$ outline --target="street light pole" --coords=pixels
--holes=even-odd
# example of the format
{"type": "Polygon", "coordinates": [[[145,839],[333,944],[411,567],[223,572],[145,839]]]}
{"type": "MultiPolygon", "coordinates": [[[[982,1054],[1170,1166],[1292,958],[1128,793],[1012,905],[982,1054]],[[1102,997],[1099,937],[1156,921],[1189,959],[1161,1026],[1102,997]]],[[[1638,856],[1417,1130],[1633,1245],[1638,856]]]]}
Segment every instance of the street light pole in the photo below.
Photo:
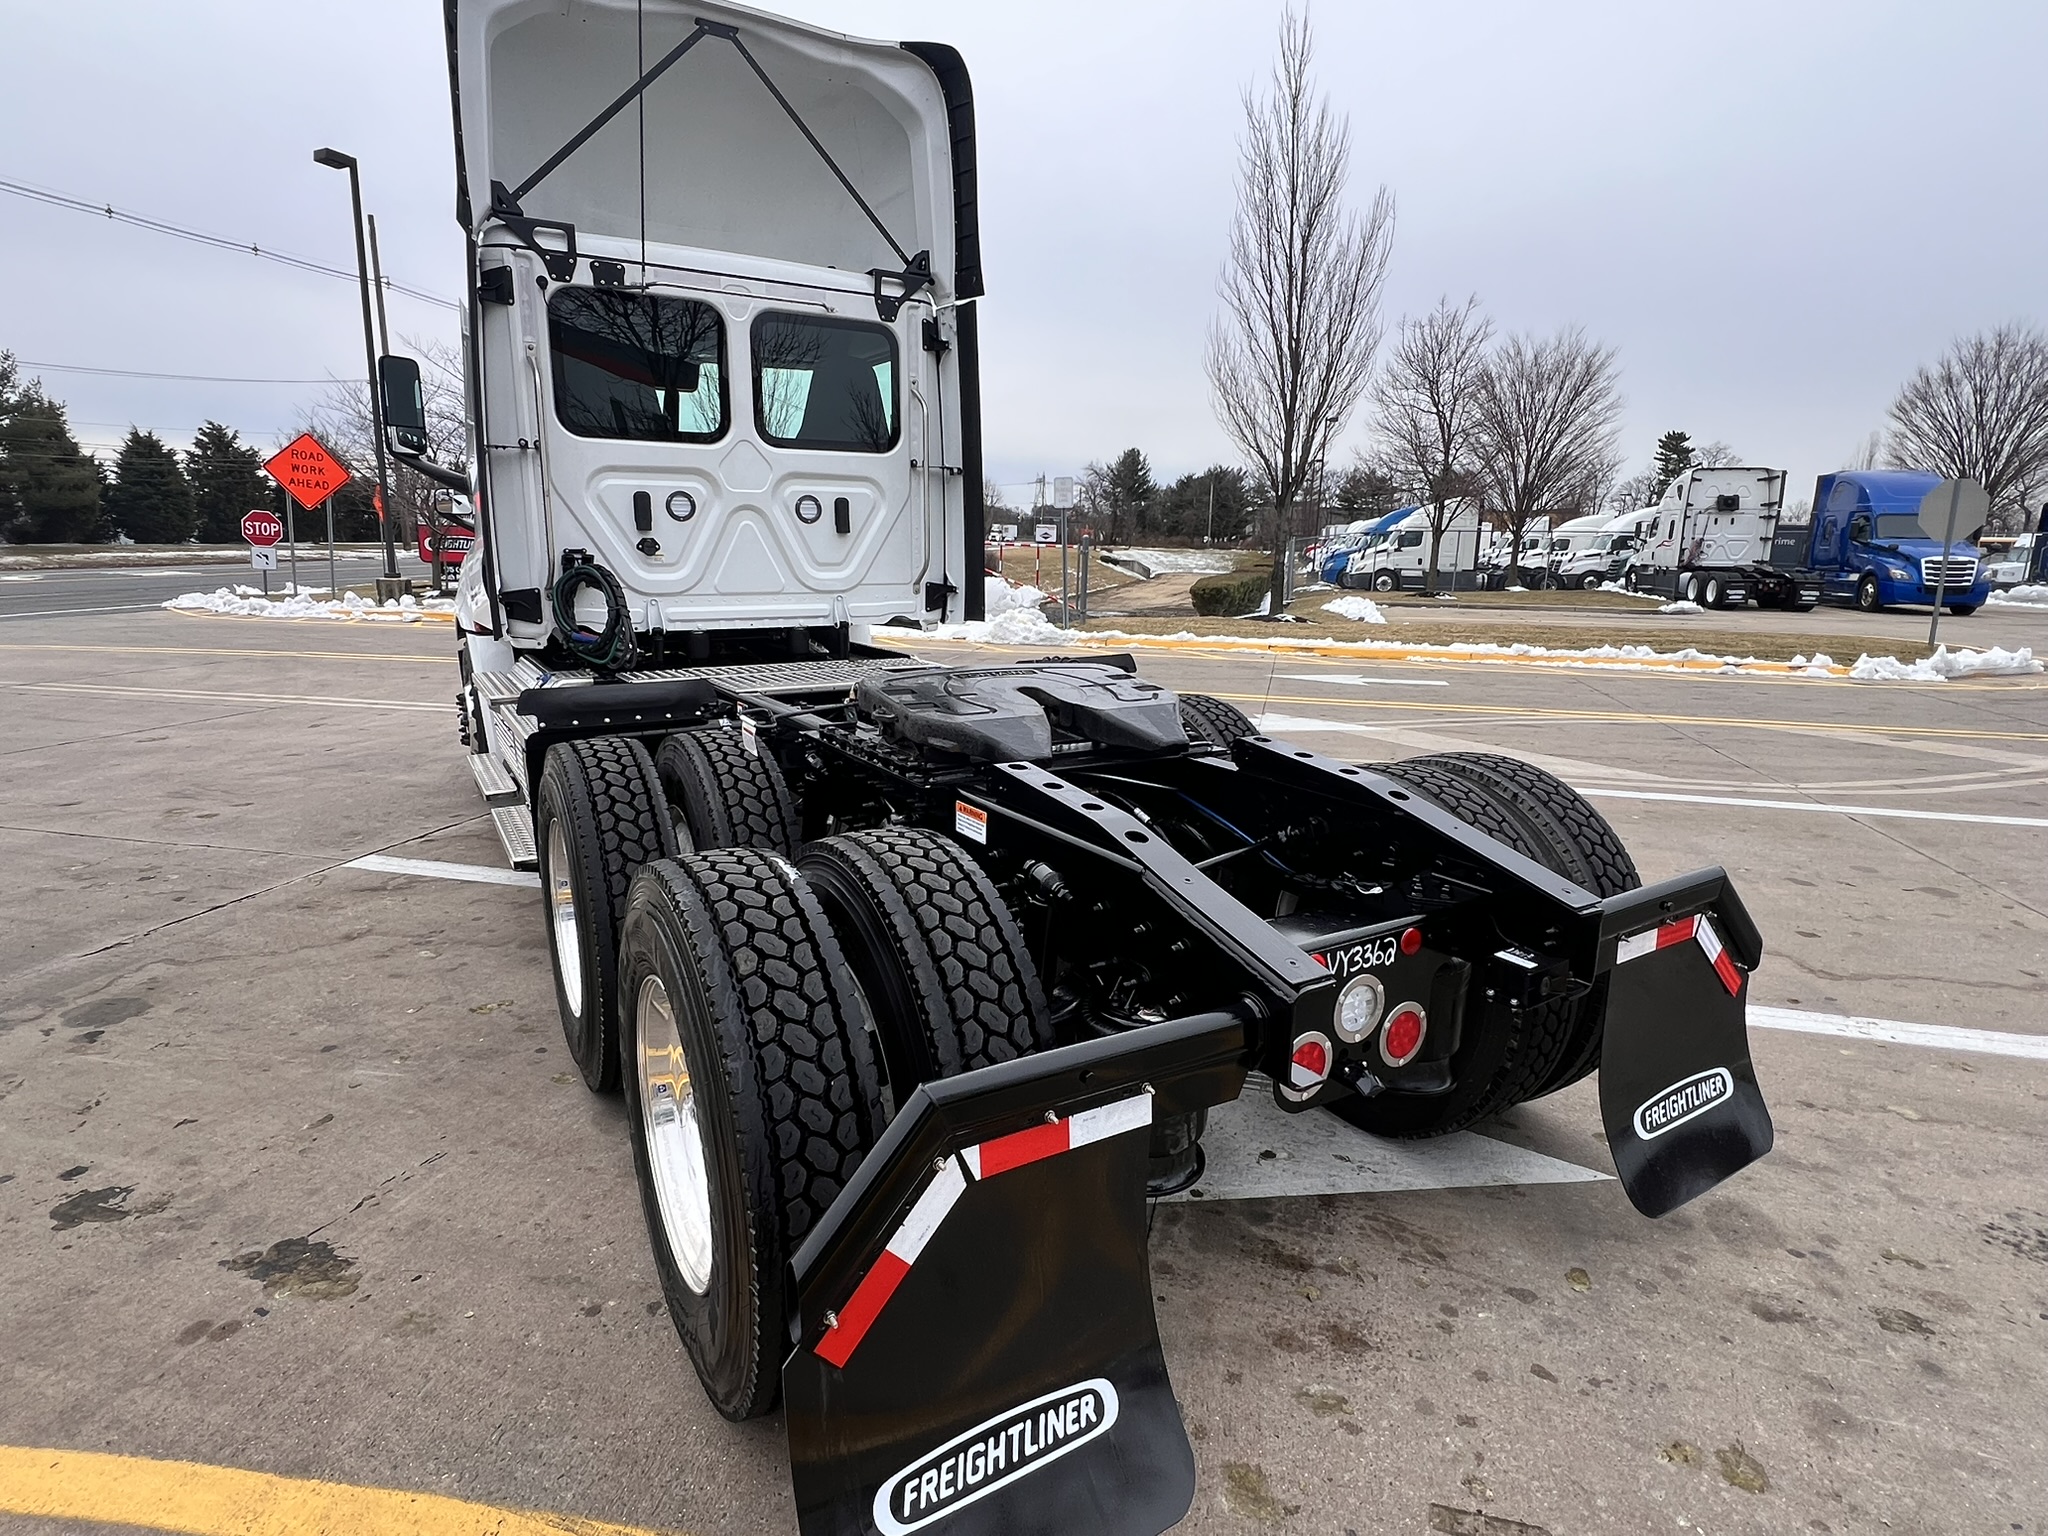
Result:
{"type": "Polygon", "coordinates": [[[346,170],[349,177],[357,256],[376,474],[376,490],[384,552],[384,571],[378,598],[401,595],[395,591],[384,591],[386,582],[396,586],[399,576],[390,516],[387,472],[377,372],[377,346],[372,307],[368,257],[366,252],[358,163],[356,158],[329,147],[314,151],[314,162],[327,168],[346,170]]]}

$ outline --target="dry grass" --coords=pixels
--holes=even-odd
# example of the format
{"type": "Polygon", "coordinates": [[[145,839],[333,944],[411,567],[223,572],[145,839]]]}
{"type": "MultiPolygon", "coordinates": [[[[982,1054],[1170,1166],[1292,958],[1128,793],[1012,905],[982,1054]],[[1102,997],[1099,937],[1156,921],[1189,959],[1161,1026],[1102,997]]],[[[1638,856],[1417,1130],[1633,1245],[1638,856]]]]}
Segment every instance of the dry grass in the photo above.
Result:
{"type": "Polygon", "coordinates": [[[1609,621],[1576,626],[1552,621],[1517,625],[1509,615],[1489,614],[1468,623],[1439,618],[1426,623],[1361,624],[1316,611],[1319,594],[1294,606],[1304,623],[1283,625],[1253,620],[1166,615],[1140,615],[1091,621],[1085,628],[1151,634],[1190,633],[1205,636],[1232,636],[1264,640],[1330,639],[1391,645],[1530,644],[1559,650],[1638,644],[1666,652],[1693,649],[1713,654],[1783,661],[1824,651],[1839,662],[1852,662],[1860,652],[1912,661],[1928,654],[1927,646],[1901,638],[1702,627],[1700,620],[1646,619],[1636,623],[1609,621]]]}

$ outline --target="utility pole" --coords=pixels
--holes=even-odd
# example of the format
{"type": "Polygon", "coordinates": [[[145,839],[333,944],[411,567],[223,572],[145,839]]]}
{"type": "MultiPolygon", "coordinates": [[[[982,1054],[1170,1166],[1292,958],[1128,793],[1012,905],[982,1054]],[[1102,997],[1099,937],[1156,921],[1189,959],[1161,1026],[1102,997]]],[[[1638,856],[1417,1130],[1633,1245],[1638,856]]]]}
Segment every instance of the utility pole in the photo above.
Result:
{"type": "Polygon", "coordinates": [[[1208,498],[1207,531],[1205,535],[1205,547],[1213,544],[1213,526],[1215,503],[1215,472],[1213,468],[1209,475],[1208,498]]]}

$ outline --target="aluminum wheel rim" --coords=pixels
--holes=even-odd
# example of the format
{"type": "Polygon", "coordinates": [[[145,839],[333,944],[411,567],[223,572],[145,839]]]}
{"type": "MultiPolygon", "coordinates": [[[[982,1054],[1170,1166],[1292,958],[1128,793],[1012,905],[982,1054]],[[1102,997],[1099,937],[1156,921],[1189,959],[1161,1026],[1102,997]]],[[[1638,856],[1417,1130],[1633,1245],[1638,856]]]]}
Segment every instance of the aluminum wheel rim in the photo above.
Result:
{"type": "Polygon", "coordinates": [[[711,1194],[694,1089],[666,988],[658,975],[644,978],[636,1004],[636,1026],[644,1138],[665,1240],[683,1281],[693,1294],[704,1295],[709,1288],[713,1259],[711,1194]]]}
{"type": "Polygon", "coordinates": [[[555,819],[549,823],[546,850],[546,872],[549,908],[558,978],[570,1012],[580,1017],[583,1010],[583,979],[580,936],[574,891],[568,872],[568,861],[561,821],[555,819]]]}

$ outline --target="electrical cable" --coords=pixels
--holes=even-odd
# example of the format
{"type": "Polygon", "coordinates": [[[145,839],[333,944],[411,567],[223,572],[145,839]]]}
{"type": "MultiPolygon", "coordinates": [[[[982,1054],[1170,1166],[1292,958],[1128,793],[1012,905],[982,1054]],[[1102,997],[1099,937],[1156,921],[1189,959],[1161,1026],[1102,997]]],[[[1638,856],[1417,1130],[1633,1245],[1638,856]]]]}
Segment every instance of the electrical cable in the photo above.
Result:
{"type": "Polygon", "coordinates": [[[587,561],[570,566],[551,586],[550,599],[555,625],[567,650],[600,671],[621,671],[637,659],[637,644],[628,612],[626,593],[614,574],[598,563],[587,561]],[[579,625],[575,615],[575,597],[584,586],[596,589],[602,596],[607,610],[603,628],[594,631],[579,625]]]}
{"type": "MultiPolygon", "coordinates": [[[[353,284],[361,282],[358,273],[261,247],[254,242],[238,241],[85,200],[28,184],[0,178],[0,192],[92,215],[215,248],[240,252],[296,269],[341,279],[353,284]]],[[[388,290],[451,310],[461,307],[444,297],[386,279],[383,286],[388,290]]]]}
{"type": "Polygon", "coordinates": [[[214,376],[56,364],[16,358],[16,366],[23,370],[77,374],[106,377],[217,383],[298,385],[344,383],[349,382],[332,376],[318,379],[227,376],[214,376]]]}

